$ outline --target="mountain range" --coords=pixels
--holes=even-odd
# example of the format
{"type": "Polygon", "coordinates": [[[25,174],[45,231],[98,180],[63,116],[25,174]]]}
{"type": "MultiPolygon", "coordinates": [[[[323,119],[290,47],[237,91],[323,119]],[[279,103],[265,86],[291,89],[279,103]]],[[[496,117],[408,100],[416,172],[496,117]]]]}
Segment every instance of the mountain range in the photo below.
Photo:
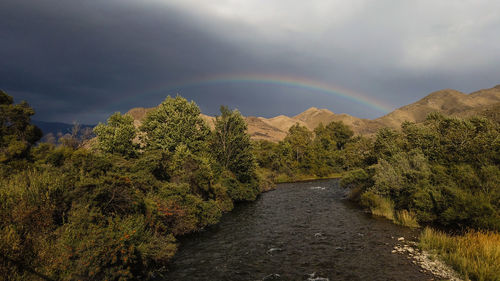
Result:
{"type": "MultiPolygon", "coordinates": [[[[447,115],[462,117],[477,115],[486,116],[500,123],[500,84],[490,89],[484,89],[467,94],[451,89],[446,89],[434,92],[415,102],[397,109],[381,117],[374,119],[363,119],[343,113],[338,114],[326,109],[312,107],[297,115],[293,116],[280,115],[270,118],[250,116],[244,117],[247,123],[249,133],[253,139],[276,142],[282,140],[286,135],[289,128],[297,123],[313,131],[321,122],[325,125],[333,121],[341,121],[352,128],[356,135],[374,135],[378,129],[385,127],[398,129],[404,121],[419,122],[424,121],[427,115],[432,112],[440,112],[447,115]]],[[[38,121],[34,120],[34,124],[41,128],[45,134],[69,133],[74,125],[72,124],[38,121]]],[[[137,107],[130,110],[126,113],[134,118],[134,125],[139,126],[146,114],[154,108],[137,107]]],[[[214,127],[215,117],[202,114],[200,115],[212,129],[214,127]]],[[[81,125],[81,128],[91,128],[95,125],[81,125]]]]}
{"type": "MultiPolygon", "coordinates": [[[[468,94],[451,89],[446,89],[434,92],[414,103],[404,106],[376,119],[362,119],[343,113],[337,114],[327,109],[312,107],[297,115],[291,116],[280,115],[275,117],[269,118],[249,116],[245,117],[248,127],[248,131],[252,138],[276,142],[282,140],[286,135],[289,128],[297,123],[313,131],[321,122],[325,125],[333,121],[341,121],[351,127],[356,134],[363,135],[373,135],[379,129],[385,127],[398,129],[404,121],[416,122],[416,123],[424,121],[427,115],[432,112],[440,112],[447,115],[462,117],[477,115],[486,116],[500,122],[500,85],[492,88],[481,90],[468,94]]],[[[140,124],[146,113],[153,109],[140,107],[129,110],[126,114],[133,116],[136,126],[140,124]]],[[[213,128],[215,117],[201,114],[202,118],[213,128]]]]}
{"type": "MultiPolygon", "coordinates": [[[[42,131],[45,136],[50,133],[56,136],[60,134],[62,135],[67,134],[71,134],[72,130],[75,125],[76,124],[72,124],[57,122],[48,122],[36,120],[34,120],[31,122],[42,130],[42,131]]],[[[82,124],[78,124],[80,130],[82,130],[88,128],[92,128],[96,126],[94,125],[82,124]]]]}

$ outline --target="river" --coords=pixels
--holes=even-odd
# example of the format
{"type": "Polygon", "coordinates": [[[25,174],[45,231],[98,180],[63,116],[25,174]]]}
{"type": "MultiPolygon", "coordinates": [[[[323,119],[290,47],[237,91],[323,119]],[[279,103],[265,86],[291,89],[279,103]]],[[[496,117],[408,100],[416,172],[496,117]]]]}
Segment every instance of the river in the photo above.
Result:
{"type": "Polygon", "coordinates": [[[423,273],[404,256],[390,253],[399,237],[414,239],[416,234],[409,229],[395,225],[383,218],[374,218],[344,198],[347,192],[339,186],[338,179],[306,182],[281,184],[274,190],[263,194],[255,202],[241,203],[231,212],[224,215],[220,223],[201,232],[185,236],[180,239],[181,246],[170,267],[165,280],[211,280],[216,281],[235,280],[322,280],[434,280],[431,274],[423,273]]]}

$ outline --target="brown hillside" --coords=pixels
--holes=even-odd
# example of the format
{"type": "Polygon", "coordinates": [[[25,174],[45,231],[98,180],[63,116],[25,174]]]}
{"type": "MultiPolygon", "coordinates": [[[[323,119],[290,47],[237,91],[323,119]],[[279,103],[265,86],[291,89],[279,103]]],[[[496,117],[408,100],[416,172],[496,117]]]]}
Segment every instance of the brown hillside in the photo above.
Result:
{"type": "Polygon", "coordinates": [[[489,106],[500,101],[500,89],[498,86],[494,88],[477,91],[468,95],[455,90],[448,89],[435,92],[414,103],[402,107],[386,115],[375,120],[384,126],[396,128],[404,121],[419,122],[423,121],[429,113],[437,111],[447,115],[462,116],[471,115],[467,112],[474,112],[483,107],[489,106]]]}
{"type": "Polygon", "coordinates": [[[248,128],[248,132],[252,139],[261,140],[266,140],[275,142],[283,139],[286,135],[287,130],[283,130],[268,123],[264,121],[265,118],[258,117],[254,117],[250,116],[245,118],[248,128]]]}
{"type": "Polygon", "coordinates": [[[258,117],[260,120],[269,125],[279,129],[280,130],[286,132],[288,131],[290,127],[298,123],[300,124],[298,125],[306,126],[307,128],[307,124],[300,120],[295,119],[284,115],[280,115],[275,117],[271,118],[258,117]]]}
{"type": "MultiPolygon", "coordinates": [[[[500,85],[493,88],[480,90],[469,94],[465,94],[455,90],[447,89],[434,92],[414,103],[402,107],[382,117],[372,120],[359,118],[345,114],[336,114],[329,110],[312,107],[301,113],[292,117],[281,115],[272,118],[256,117],[245,117],[248,127],[248,132],[253,139],[266,140],[276,142],[282,140],[291,126],[297,123],[311,130],[317,127],[320,123],[327,124],[333,121],[341,121],[352,128],[356,134],[367,135],[373,135],[379,128],[386,127],[398,129],[403,121],[420,122],[424,121],[427,115],[432,112],[440,112],[444,114],[465,117],[479,115],[500,121],[500,85]]],[[[154,108],[133,108],[127,114],[133,116],[137,127],[148,112],[154,108]]],[[[201,114],[202,117],[213,130],[215,117],[201,114]]]]}

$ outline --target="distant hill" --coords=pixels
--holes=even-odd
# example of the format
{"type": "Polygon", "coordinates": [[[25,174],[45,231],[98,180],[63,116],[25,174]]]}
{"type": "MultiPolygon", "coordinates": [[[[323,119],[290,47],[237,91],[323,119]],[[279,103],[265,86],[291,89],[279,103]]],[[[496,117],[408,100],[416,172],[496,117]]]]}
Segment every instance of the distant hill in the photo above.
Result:
{"type": "MultiPolygon", "coordinates": [[[[337,114],[327,109],[320,109],[312,107],[301,113],[292,117],[281,115],[271,118],[249,116],[245,117],[248,127],[248,131],[253,139],[261,139],[276,142],[283,139],[286,135],[289,128],[297,123],[306,127],[311,130],[317,127],[320,123],[327,124],[333,121],[341,121],[350,126],[356,134],[365,135],[373,135],[379,128],[388,127],[398,129],[403,121],[420,122],[424,121],[427,115],[432,112],[440,112],[447,115],[466,117],[478,114],[500,122],[500,85],[493,88],[480,90],[469,94],[450,89],[441,90],[430,94],[418,101],[395,110],[388,114],[374,120],[358,118],[347,114],[337,114]]],[[[134,108],[126,113],[133,117],[137,126],[148,112],[154,108],[134,108]]],[[[214,127],[214,117],[200,114],[210,127],[214,127]]]]}
{"type": "Polygon", "coordinates": [[[388,127],[397,127],[404,121],[420,122],[424,120],[429,113],[437,111],[447,115],[460,116],[468,116],[472,113],[477,113],[486,107],[491,106],[496,103],[500,102],[500,85],[493,88],[481,90],[469,94],[465,94],[455,90],[449,89],[434,92],[414,103],[402,107],[386,115],[375,120],[388,127]]]}
{"type": "MultiPolygon", "coordinates": [[[[56,137],[58,133],[62,133],[63,135],[67,133],[71,133],[74,124],[63,123],[57,122],[48,122],[42,121],[34,120],[31,122],[41,129],[44,135],[51,133],[56,137]]],[[[96,126],[94,125],[90,125],[80,124],[80,129],[91,128],[91,129],[96,126]]]]}

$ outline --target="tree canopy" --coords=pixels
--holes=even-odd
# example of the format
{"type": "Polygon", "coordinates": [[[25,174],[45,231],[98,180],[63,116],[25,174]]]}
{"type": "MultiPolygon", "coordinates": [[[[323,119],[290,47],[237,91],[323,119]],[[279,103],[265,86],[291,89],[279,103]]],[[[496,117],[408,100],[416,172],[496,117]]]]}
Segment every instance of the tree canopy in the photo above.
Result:
{"type": "Polygon", "coordinates": [[[173,98],[168,96],[159,106],[147,114],[140,128],[142,134],[140,135],[145,149],[152,150],[158,149],[171,152],[175,151],[177,145],[182,144],[186,145],[188,149],[195,152],[207,149],[206,142],[210,134],[210,131],[207,125],[200,115],[200,109],[193,101],[189,102],[184,98],[180,96],[173,98]]]}
{"type": "Polygon", "coordinates": [[[42,137],[42,133],[40,129],[31,123],[31,117],[36,112],[29,106],[27,102],[23,101],[18,104],[14,104],[13,98],[0,90],[0,162],[4,162],[25,156],[31,146],[37,142],[42,137]]]}
{"type": "Polygon", "coordinates": [[[117,153],[126,156],[130,156],[136,154],[136,145],[133,143],[136,136],[136,129],[133,123],[133,118],[128,115],[122,115],[118,112],[109,117],[106,124],[100,123],[94,128],[94,133],[96,134],[98,143],[98,148],[104,152],[111,153],[117,153]]]}

